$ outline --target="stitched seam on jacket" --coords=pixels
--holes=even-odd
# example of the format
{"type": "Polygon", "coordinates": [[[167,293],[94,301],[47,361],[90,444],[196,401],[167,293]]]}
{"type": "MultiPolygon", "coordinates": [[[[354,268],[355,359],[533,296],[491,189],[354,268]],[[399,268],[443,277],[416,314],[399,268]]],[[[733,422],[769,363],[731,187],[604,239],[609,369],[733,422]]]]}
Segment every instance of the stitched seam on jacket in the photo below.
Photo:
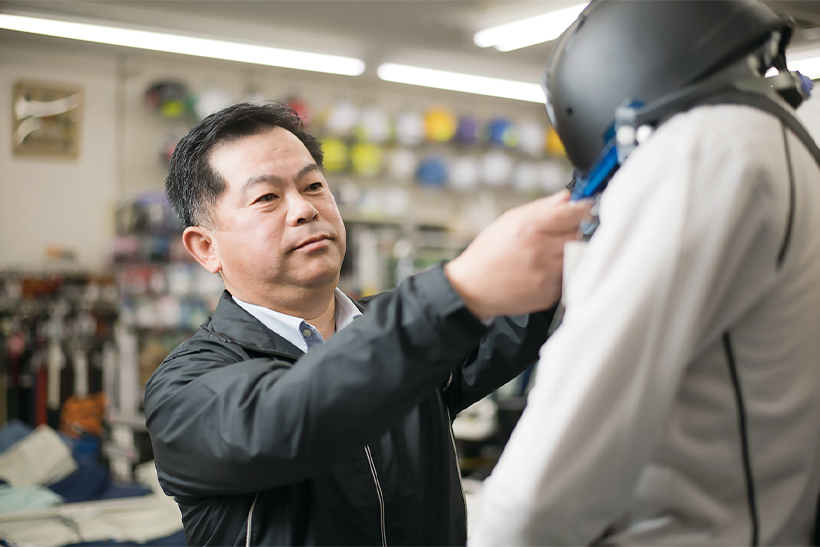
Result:
{"type": "Polygon", "coordinates": [[[743,467],[746,484],[749,513],[752,527],[751,540],[751,546],[759,546],[759,522],[754,485],[754,481],[749,451],[748,435],[745,410],[740,383],[730,339],[729,331],[723,333],[723,343],[736,400],[738,412],[738,423],[740,432],[743,467]]]}

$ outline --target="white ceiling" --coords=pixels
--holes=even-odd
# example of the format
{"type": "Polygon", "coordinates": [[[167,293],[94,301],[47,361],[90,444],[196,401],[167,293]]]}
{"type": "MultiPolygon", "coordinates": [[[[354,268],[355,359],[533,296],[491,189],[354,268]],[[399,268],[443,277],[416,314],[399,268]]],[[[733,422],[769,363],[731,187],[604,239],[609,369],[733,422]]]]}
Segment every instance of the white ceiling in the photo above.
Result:
{"type": "MultiPolygon", "coordinates": [[[[376,66],[387,61],[536,82],[538,81],[551,48],[550,42],[506,53],[500,53],[492,48],[482,49],[473,45],[472,36],[478,30],[577,2],[577,0],[84,0],[0,0],[0,12],[44,12],[85,20],[101,19],[131,26],[159,28],[212,37],[235,39],[272,46],[359,57],[367,63],[366,77],[374,77],[376,66]]],[[[767,2],[776,12],[790,14],[796,20],[798,29],[793,42],[820,41],[820,1],[796,0],[774,0],[767,2]]]]}

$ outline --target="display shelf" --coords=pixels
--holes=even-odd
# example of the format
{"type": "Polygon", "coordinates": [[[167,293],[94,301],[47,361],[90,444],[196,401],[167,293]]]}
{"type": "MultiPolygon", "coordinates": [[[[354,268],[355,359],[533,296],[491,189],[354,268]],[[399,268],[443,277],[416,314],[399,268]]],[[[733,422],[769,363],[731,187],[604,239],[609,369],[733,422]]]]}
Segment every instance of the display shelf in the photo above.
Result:
{"type": "Polygon", "coordinates": [[[113,344],[113,334],[118,315],[116,304],[116,287],[112,276],[107,273],[42,270],[33,271],[9,270],[0,274],[0,378],[6,389],[0,389],[2,421],[18,419],[32,426],[44,424],[73,434],[78,427],[84,427],[60,415],[63,406],[70,398],[83,399],[104,389],[104,361],[113,344]]]}

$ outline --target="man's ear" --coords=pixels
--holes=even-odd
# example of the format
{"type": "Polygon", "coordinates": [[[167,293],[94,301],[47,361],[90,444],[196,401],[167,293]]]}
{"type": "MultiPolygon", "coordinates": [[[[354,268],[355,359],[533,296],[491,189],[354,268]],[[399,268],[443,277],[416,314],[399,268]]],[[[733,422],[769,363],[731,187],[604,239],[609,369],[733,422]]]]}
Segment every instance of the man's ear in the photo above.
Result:
{"type": "Polygon", "coordinates": [[[221,269],[221,263],[216,242],[212,232],[207,228],[200,226],[191,226],[184,230],[182,236],[182,240],[185,247],[195,260],[199,263],[208,271],[212,273],[218,273],[221,269]]]}

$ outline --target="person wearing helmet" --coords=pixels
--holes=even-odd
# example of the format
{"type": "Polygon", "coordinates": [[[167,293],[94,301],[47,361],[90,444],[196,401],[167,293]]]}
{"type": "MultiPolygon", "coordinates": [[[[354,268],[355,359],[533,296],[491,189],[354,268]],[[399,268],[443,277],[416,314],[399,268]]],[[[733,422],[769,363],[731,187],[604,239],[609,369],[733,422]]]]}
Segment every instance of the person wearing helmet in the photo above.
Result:
{"type": "Polygon", "coordinates": [[[558,41],[546,69],[547,111],[576,171],[572,194],[597,199],[597,215],[585,226],[586,242],[571,276],[564,275],[564,321],[541,350],[538,377],[525,410],[485,488],[479,523],[471,534],[470,545],[695,544],[811,545],[820,479],[820,151],[793,114],[811,84],[786,68],[785,50],[793,24],[752,0],[638,2],[594,0],[558,41]]]}

